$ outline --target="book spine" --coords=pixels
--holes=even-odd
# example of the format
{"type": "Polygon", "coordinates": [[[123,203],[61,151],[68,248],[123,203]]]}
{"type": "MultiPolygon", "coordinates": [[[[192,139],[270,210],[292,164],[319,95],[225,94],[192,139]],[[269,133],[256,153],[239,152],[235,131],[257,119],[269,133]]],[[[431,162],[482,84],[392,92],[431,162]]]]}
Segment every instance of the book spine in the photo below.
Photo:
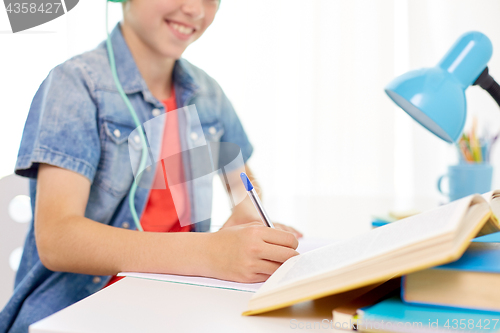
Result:
{"type": "Polygon", "coordinates": [[[406,282],[407,276],[405,275],[401,277],[401,284],[400,297],[403,302],[407,303],[406,296],[405,298],[406,286],[406,282]]]}

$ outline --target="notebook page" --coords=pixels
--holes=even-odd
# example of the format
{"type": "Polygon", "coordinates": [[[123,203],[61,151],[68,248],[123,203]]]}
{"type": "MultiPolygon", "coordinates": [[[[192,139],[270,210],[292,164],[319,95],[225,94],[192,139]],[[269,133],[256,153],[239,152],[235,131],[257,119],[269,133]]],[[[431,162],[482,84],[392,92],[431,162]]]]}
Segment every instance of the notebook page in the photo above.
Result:
{"type": "Polygon", "coordinates": [[[130,272],[124,272],[117,275],[123,276],[162,281],[169,282],[202,286],[208,287],[225,289],[242,291],[251,292],[255,292],[260,289],[263,283],[241,283],[229,281],[221,280],[213,278],[202,277],[188,276],[165,274],[142,273],[130,272]]]}
{"type": "MultiPolygon", "coordinates": [[[[118,274],[118,276],[124,276],[147,279],[170,282],[195,285],[218,288],[251,292],[256,292],[264,283],[241,283],[216,279],[214,278],[187,276],[167,274],[141,273],[133,272],[123,272],[118,274]]],[[[299,239],[299,245],[297,249],[298,253],[304,253],[335,242],[334,240],[307,238],[299,239]]]]}
{"type": "Polygon", "coordinates": [[[457,228],[471,201],[471,197],[467,197],[436,209],[377,228],[348,240],[343,240],[327,246],[290,259],[281,266],[266,282],[259,292],[263,293],[275,288],[317,275],[349,266],[405,247],[413,244],[417,244],[428,239],[453,232],[457,228]]]}

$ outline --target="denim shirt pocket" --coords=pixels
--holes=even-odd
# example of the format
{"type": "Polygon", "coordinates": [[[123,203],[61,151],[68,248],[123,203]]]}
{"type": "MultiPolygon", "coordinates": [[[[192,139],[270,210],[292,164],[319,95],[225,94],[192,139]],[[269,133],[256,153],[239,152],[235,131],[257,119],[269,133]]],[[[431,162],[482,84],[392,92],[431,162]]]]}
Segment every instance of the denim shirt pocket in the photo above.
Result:
{"type": "Polygon", "coordinates": [[[130,152],[140,155],[142,146],[139,140],[129,139],[130,134],[134,131],[135,126],[107,120],[102,120],[101,131],[101,150],[102,148],[101,158],[95,180],[96,184],[112,195],[121,198],[125,196],[129,190],[134,178],[132,171],[130,152]]]}
{"type": "Polygon", "coordinates": [[[224,133],[224,129],[221,123],[217,121],[213,122],[209,122],[201,124],[206,141],[217,142],[219,142],[221,138],[224,133]]]}

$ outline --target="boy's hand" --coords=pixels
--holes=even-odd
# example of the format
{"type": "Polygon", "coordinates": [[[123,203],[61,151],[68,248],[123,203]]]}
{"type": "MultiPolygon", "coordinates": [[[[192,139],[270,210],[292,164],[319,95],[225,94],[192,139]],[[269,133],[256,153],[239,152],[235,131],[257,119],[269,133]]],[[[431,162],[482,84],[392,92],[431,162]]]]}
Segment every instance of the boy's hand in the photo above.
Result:
{"type": "Polygon", "coordinates": [[[222,279],[248,283],[259,282],[265,281],[284,262],[288,259],[299,254],[294,250],[298,247],[298,242],[295,236],[291,232],[270,228],[265,226],[260,222],[254,222],[232,227],[224,228],[217,232],[210,235],[211,237],[207,251],[208,259],[208,275],[222,279]]]}

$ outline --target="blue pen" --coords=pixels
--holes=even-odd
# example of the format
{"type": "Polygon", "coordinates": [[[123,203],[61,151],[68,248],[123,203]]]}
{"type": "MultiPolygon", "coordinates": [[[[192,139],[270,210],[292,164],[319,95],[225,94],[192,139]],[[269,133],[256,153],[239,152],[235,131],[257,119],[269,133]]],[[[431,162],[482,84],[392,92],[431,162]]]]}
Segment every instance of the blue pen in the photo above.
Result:
{"type": "Polygon", "coordinates": [[[266,212],[252,184],[249,179],[245,173],[241,173],[240,176],[246,189],[249,196],[252,202],[259,214],[261,218],[265,225],[271,228],[274,228],[274,226],[266,212]]]}

